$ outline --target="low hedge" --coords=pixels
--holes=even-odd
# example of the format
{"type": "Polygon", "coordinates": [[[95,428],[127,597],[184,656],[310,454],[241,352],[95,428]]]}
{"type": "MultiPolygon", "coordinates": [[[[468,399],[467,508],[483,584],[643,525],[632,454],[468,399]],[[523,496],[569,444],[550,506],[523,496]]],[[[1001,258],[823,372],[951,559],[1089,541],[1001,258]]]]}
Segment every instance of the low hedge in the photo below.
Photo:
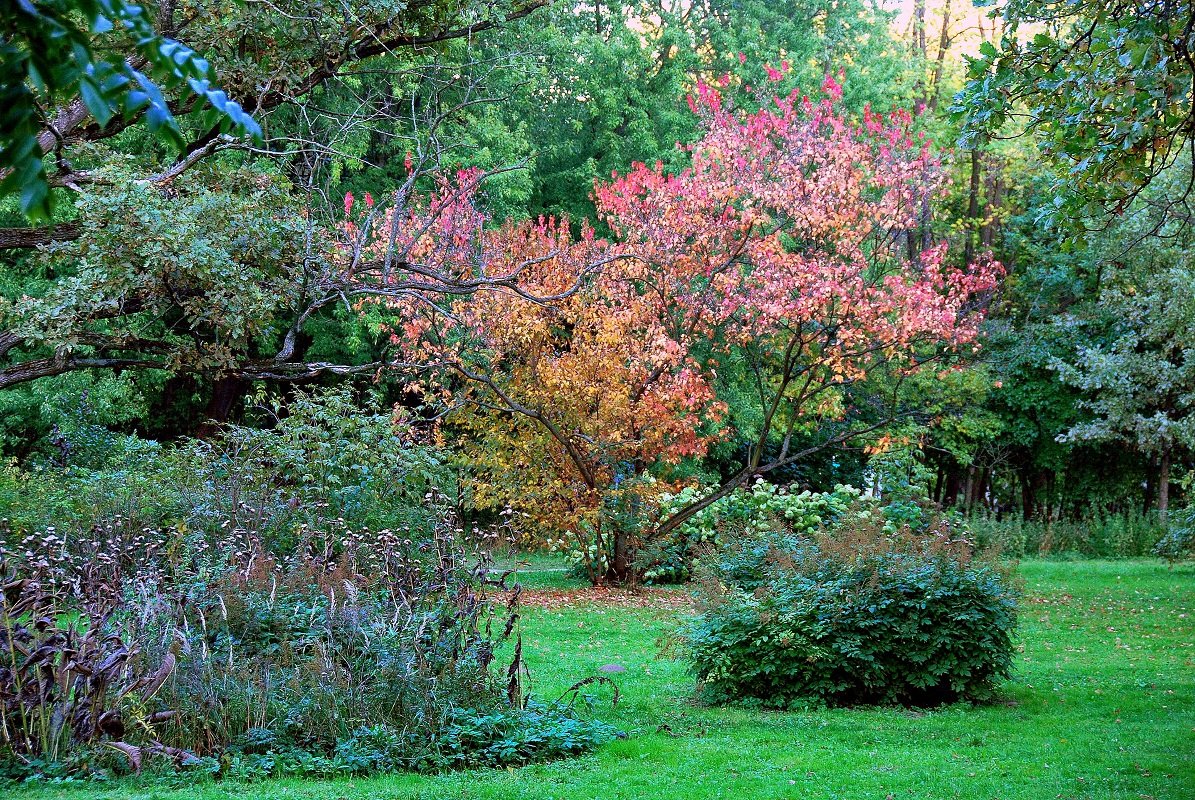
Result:
{"type": "Polygon", "coordinates": [[[1010,577],[997,563],[976,557],[972,543],[957,526],[940,519],[920,531],[905,526],[895,530],[875,511],[857,510],[832,528],[811,534],[787,530],[743,538],[702,562],[700,581],[703,609],[684,631],[688,655],[704,700],[715,703],[741,703],[783,708],[807,705],[897,704],[925,706],[961,700],[990,701],[1012,669],[1017,600],[1010,577]]]}

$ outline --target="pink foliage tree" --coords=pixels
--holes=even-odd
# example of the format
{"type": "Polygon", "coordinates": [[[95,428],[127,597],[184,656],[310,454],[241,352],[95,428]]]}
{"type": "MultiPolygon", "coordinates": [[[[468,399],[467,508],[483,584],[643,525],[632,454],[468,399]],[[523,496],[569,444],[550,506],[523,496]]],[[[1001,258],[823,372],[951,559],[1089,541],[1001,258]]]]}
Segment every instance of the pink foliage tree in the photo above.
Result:
{"type": "Polygon", "coordinates": [[[691,148],[691,165],[675,175],[642,164],[596,189],[597,205],[627,254],[632,254],[662,325],[679,344],[704,339],[741,364],[752,379],[758,419],[745,465],[716,491],[658,525],[662,535],[746,481],[808,457],[812,452],[871,433],[891,423],[897,404],[865,424],[839,424],[834,433],[794,449],[795,435],[850,421],[850,387],[865,380],[892,387],[926,363],[974,342],[982,315],[977,299],[994,286],[1001,268],[996,263],[950,267],[942,244],[908,258],[905,238],[925,206],[944,190],[944,174],[930,145],[912,132],[912,116],[902,110],[883,116],[866,111],[860,123],[849,122],[839,107],[841,85],[828,75],[818,102],[792,91],[753,113],[738,113],[715,88],[701,83],[690,103],[704,119],[705,133],[691,148]]]}
{"type": "MultiPolygon", "coordinates": [[[[610,484],[612,459],[648,469],[657,461],[702,454],[715,437],[707,423],[725,423],[718,371],[733,366],[752,388],[753,420],[732,434],[751,442],[743,467],[711,494],[655,525],[661,535],[744,483],[831,447],[878,432],[902,412],[895,399],[900,383],[927,364],[974,345],[982,315],[982,298],[995,284],[1001,268],[995,263],[951,267],[944,244],[917,253],[906,234],[945,187],[943,170],[929,143],[913,133],[912,115],[902,111],[850,121],[839,106],[841,84],[828,76],[816,101],[795,92],[772,98],[759,111],[740,111],[715,87],[700,83],[689,102],[704,121],[703,136],[689,148],[689,165],[676,174],[642,163],[594,188],[599,213],[615,235],[612,244],[598,240],[587,225],[574,237],[567,224],[544,220],[488,228],[475,200],[480,176],[466,173],[441,183],[431,199],[379,228],[376,247],[404,263],[402,296],[387,290],[384,300],[399,312],[393,339],[410,362],[436,366],[466,387],[456,398],[504,416],[519,415],[544,433],[545,464],[556,464],[586,497],[596,497],[610,484]],[[860,414],[862,385],[889,394],[882,413],[860,414]],[[454,302],[444,303],[444,275],[452,276],[454,302]],[[475,282],[486,291],[461,291],[475,282]]],[[[778,83],[788,65],[767,72],[778,83]]],[[[627,578],[625,556],[614,577],[627,578]]]]}

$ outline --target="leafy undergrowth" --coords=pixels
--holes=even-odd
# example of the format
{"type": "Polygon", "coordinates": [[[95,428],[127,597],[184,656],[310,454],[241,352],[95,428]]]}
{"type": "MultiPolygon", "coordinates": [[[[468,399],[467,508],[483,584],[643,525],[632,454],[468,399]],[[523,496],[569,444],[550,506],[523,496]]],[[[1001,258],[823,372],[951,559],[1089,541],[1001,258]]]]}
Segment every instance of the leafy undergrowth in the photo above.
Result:
{"type": "Polygon", "coordinates": [[[692,682],[682,663],[658,658],[660,640],[675,629],[676,609],[637,606],[611,598],[599,605],[584,600],[589,591],[556,578],[538,584],[546,593],[571,600],[527,607],[524,635],[537,695],[552,698],[581,673],[601,670],[618,680],[623,696],[616,709],[598,713],[632,735],[587,757],[511,770],[483,770],[430,777],[399,775],[360,780],[189,784],[184,786],[123,782],[110,786],[32,786],[15,794],[22,798],[223,798],[413,798],[788,798],[1146,798],[1182,800],[1195,796],[1195,568],[1140,562],[1030,562],[1021,567],[1026,589],[1016,680],[999,703],[983,707],[958,706],[923,712],[881,709],[781,713],[704,708],[691,704],[692,682]]]}

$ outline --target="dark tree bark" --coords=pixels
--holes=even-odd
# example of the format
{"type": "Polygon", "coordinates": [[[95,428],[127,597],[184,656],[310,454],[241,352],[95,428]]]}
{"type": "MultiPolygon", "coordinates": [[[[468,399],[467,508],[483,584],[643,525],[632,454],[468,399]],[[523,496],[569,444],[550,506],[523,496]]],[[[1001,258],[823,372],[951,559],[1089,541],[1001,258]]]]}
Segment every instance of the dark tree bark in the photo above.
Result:
{"type": "Polygon", "coordinates": [[[623,586],[630,581],[631,575],[629,551],[630,546],[628,533],[618,526],[613,533],[612,548],[612,559],[606,579],[623,586]]]}
{"type": "Polygon", "coordinates": [[[58,241],[70,241],[78,238],[80,234],[79,226],[72,224],[62,224],[50,227],[20,228],[0,228],[0,249],[28,249],[58,241]]]}
{"type": "Polygon", "coordinates": [[[1160,521],[1164,526],[1167,522],[1169,499],[1169,492],[1171,457],[1171,450],[1167,448],[1161,453],[1158,474],[1157,505],[1160,521]]]}
{"type": "Polygon", "coordinates": [[[962,478],[959,470],[953,469],[948,472],[944,488],[942,494],[942,504],[947,507],[955,506],[958,502],[959,497],[962,490],[962,478]]]}
{"type": "Polygon", "coordinates": [[[965,263],[969,265],[974,262],[976,250],[975,241],[979,216],[979,203],[981,171],[981,157],[978,149],[973,149],[970,153],[970,175],[968,195],[967,226],[967,235],[964,256],[965,263]]]}
{"type": "Polygon", "coordinates": [[[195,434],[198,438],[207,438],[216,434],[224,423],[228,422],[235,406],[247,394],[250,384],[237,376],[224,376],[214,381],[204,420],[197,428],[195,434]]]}

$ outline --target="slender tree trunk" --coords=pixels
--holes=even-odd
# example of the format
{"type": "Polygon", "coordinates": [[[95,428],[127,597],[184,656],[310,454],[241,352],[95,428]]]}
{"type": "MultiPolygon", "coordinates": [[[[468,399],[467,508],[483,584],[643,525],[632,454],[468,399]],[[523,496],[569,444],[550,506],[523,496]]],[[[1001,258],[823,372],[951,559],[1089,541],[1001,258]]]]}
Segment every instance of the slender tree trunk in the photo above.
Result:
{"type": "Polygon", "coordinates": [[[936,110],[940,94],[940,86],[944,71],[945,56],[950,43],[949,28],[951,17],[951,0],[945,0],[942,23],[938,44],[936,62],[929,89],[927,105],[931,111],[936,110]]]}
{"type": "Polygon", "coordinates": [[[1032,519],[1036,503],[1036,499],[1032,477],[1027,469],[1018,470],[1021,484],[1022,515],[1023,519],[1028,520],[1032,519]]]}
{"type": "Polygon", "coordinates": [[[915,45],[919,54],[924,58],[927,54],[928,49],[926,31],[926,0],[915,0],[914,11],[914,31],[915,45]]]}
{"type": "Polygon", "coordinates": [[[1166,447],[1161,454],[1158,477],[1157,504],[1160,522],[1165,525],[1167,521],[1168,512],[1171,454],[1170,449],[1166,447]]]}
{"type": "Polygon", "coordinates": [[[967,265],[973,263],[976,251],[975,244],[976,229],[978,224],[981,169],[981,157],[977,147],[971,151],[971,165],[968,197],[967,226],[967,234],[964,258],[967,265]]]}
{"type": "Polygon", "coordinates": [[[992,210],[999,208],[1003,200],[1003,181],[1000,174],[998,164],[994,165],[989,160],[989,167],[986,178],[986,190],[983,211],[983,219],[980,229],[980,242],[982,247],[989,249],[994,245],[998,231],[999,223],[997,216],[992,210]]]}
{"type": "Polygon", "coordinates": [[[1142,507],[1142,513],[1147,514],[1154,508],[1157,486],[1154,460],[1151,458],[1146,474],[1142,507]]]}

